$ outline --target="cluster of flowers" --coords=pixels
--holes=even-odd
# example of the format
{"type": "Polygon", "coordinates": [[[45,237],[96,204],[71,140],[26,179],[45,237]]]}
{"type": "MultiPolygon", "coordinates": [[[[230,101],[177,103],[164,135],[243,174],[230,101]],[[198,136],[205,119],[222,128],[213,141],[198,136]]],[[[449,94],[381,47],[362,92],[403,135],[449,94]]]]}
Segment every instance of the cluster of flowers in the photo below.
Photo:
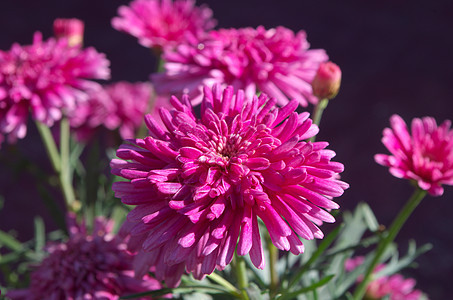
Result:
{"type": "MultiPolygon", "coordinates": [[[[10,292],[10,298],[44,297],[92,299],[98,297],[113,299],[128,293],[160,288],[160,284],[148,275],[149,271],[171,288],[178,285],[184,273],[190,273],[199,280],[216,269],[222,270],[231,262],[235,251],[240,257],[248,254],[255,267],[262,269],[265,263],[259,221],[263,222],[273,243],[278,249],[300,254],[305,250],[301,239],[323,239],[321,223],[336,221],[329,211],[340,207],[333,199],[342,195],[349,185],[339,179],[344,165],[333,160],[335,152],[327,148],[328,142],[309,142],[319,131],[306,112],[296,113],[299,105],[317,104],[321,99],[334,97],[339,88],[341,73],[336,65],[330,62],[324,50],[310,50],[304,31],[295,33],[287,28],[252,28],[212,30],[216,23],[209,8],[195,6],[193,1],[172,0],[135,0],[130,5],[119,8],[119,17],[113,19],[112,26],[138,38],[139,43],[162,54],[164,70],[151,76],[155,91],[158,95],[172,94],[169,110],[161,106],[156,113],[144,117],[149,134],[143,138],[134,138],[146,112],[150,112],[153,90],[147,82],[138,84],[118,83],[103,87],[91,79],[109,79],[107,59],[92,48],[83,49],[79,23],[58,21],[55,25],[57,38],[43,41],[39,32],[30,46],[14,45],[9,52],[0,51],[0,139],[7,135],[10,142],[25,136],[28,116],[49,126],[66,116],[80,139],[88,139],[95,127],[119,128],[121,136],[128,140],[117,151],[118,158],[111,161],[112,173],[125,179],[112,185],[116,195],[125,204],[134,206],[122,228],[123,239],[112,235],[110,227],[103,221],[99,221],[90,235],[83,226],[72,226],[68,242],[47,247],[50,254],[35,270],[29,290],[10,292]],[[199,116],[195,112],[195,105],[200,105],[199,116]]],[[[438,127],[432,118],[414,119],[411,137],[400,117],[393,116],[391,129],[385,129],[383,142],[393,155],[377,155],[375,161],[388,167],[395,176],[416,180],[419,186],[434,195],[442,194],[442,184],[453,184],[453,132],[448,121],[438,127]]]]}

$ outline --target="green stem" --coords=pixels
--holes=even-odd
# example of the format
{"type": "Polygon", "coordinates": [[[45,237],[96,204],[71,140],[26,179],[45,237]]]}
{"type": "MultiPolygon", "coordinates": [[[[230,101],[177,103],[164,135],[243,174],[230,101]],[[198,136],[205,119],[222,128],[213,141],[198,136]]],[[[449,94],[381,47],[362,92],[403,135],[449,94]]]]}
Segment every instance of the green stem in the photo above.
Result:
{"type": "Polygon", "coordinates": [[[248,280],[246,272],[246,264],[243,258],[243,257],[238,256],[237,253],[234,253],[234,265],[235,271],[237,278],[239,287],[241,294],[241,299],[245,300],[249,300],[249,297],[246,291],[246,289],[248,286],[248,280]]]}
{"type": "Polygon", "coordinates": [[[222,286],[228,290],[233,294],[238,297],[241,297],[241,292],[234,286],[228,281],[219,275],[215,273],[211,273],[213,274],[207,275],[208,278],[222,286]]]}
{"type": "Polygon", "coordinates": [[[278,254],[278,250],[273,244],[269,236],[266,239],[267,247],[269,252],[270,264],[269,262],[270,272],[270,295],[272,299],[275,295],[279,287],[279,280],[277,270],[278,254]]]}
{"type": "MultiPolygon", "coordinates": [[[[315,107],[313,114],[312,121],[313,119],[313,124],[315,124],[319,126],[322,116],[323,112],[326,108],[328,104],[329,100],[329,99],[325,98],[327,99],[320,99],[320,100],[315,107]]],[[[310,141],[313,142],[315,141],[315,137],[314,135],[311,139],[310,137],[310,141]]]]}
{"type": "Polygon", "coordinates": [[[37,128],[44,143],[45,147],[53,168],[55,172],[59,174],[61,170],[61,165],[59,153],[51,132],[49,128],[44,124],[38,121],[36,123],[37,128]]]}
{"type": "Polygon", "coordinates": [[[50,128],[40,122],[36,122],[37,127],[42,139],[53,168],[59,177],[59,181],[67,207],[72,210],[74,209],[75,197],[71,181],[69,161],[69,141],[70,135],[69,130],[69,124],[68,120],[64,119],[61,122],[60,142],[61,150],[60,154],[52,135],[50,128]]]}
{"type": "Polygon", "coordinates": [[[389,228],[388,232],[378,244],[376,252],[372,261],[370,265],[365,273],[363,281],[359,285],[354,292],[353,299],[358,300],[362,299],[365,294],[367,286],[372,279],[372,275],[375,268],[379,262],[388,247],[394,240],[400,230],[406,221],[414,210],[419,204],[426,194],[426,192],[418,187],[417,188],[411,197],[400,211],[389,228]]]}
{"type": "Polygon", "coordinates": [[[70,168],[70,127],[68,118],[62,118],[60,125],[60,152],[61,164],[60,181],[64,196],[67,204],[69,208],[74,209],[75,199],[75,195],[72,184],[72,178],[70,168]]]}

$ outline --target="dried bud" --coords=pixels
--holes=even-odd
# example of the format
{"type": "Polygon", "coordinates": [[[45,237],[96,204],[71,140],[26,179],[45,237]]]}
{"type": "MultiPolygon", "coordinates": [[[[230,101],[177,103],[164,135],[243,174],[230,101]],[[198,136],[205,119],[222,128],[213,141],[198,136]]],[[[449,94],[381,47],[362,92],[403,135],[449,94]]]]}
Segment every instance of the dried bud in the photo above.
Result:
{"type": "Polygon", "coordinates": [[[318,70],[316,75],[312,82],[313,94],[320,99],[330,99],[334,98],[337,94],[339,90],[341,81],[341,70],[338,65],[330,61],[325,63],[321,63],[318,70]]]}
{"type": "Polygon", "coordinates": [[[78,19],[73,18],[71,19],[55,19],[53,26],[55,36],[59,39],[62,38],[67,38],[69,46],[81,46],[83,42],[84,28],[84,22],[78,19]]]}

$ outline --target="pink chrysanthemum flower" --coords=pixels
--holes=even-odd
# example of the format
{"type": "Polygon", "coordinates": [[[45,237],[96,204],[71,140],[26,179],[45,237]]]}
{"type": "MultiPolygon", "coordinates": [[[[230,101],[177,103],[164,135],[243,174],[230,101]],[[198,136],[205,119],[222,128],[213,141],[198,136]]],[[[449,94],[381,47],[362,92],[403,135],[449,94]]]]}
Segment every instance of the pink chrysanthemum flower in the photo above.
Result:
{"type": "Polygon", "coordinates": [[[151,84],[143,82],[137,83],[120,82],[104,87],[113,104],[109,108],[107,116],[105,120],[105,126],[111,130],[119,128],[120,135],[124,139],[133,138],[143,123],[144,115],[151,109],[151,99],[153,92],[151,84]]]}
{"type": "Polygon", "coordinates": [[[305,140],[318,133],[318,127],[313,125],[308,113],[297,114],[298,101],[292,101],[282,108],[277,108],[275,99],[262,94],[259,98],[245,99],[244,94],[240,89],[235,95],[231,86],[223,90],[218,84],[211,89],[205,86],[200,118],[196,117],[187,94],[179,101],[175,96],[171,100],[173,110],[160,109],[160,115],[165,126],[161,128],[149,114],[145,119],[151,135],[143,139],[129,140],[129,144],[123,144],[117,152],[118,158],[111,161],[112,173],[130,180],[114,183],[113,190],[123,203],[137,206],[128,215],[129,226],[133,244],[140,251],[136,265],[139,274],[145,272],[151,267],[156,273],[156,278],[165,279],[170,286],[177,284],[182,273],[186,270],[198,278],[213,272],[215,268],[222,270],[231,262],[235,248],[240,256],[249,254],[252,262],[258,268],[264,268],[264,261],[258,219],[261,219],[269,232],[273,244],[279,249],[299,254],[304,248],[299,236],[305,239],[323,238],[323,233],[315,224],[336,221],[326,210],[340,207],[330,198],[342,195],[348,185],[336,179],[339,173],[343,171],[343,164],[330,161],[336,155],[333,151],[325,149],[328,143],[324,142],[311,143],[305,140]]]}
{"type": "Polygon", "coordinates": [[[402,118],[397,115],[393,115],[390,120],[392,128],[384,128],[382,141],[392,155],[377,154],[375,157],[376,162],[382,165],[389,167],[390,173],[396,177],[415,180],[420,188],[428,191],[431,195],[438,196],[442,195],[444,190],[441,184],[453,185],[453,130],[450,129],[451,123],[448,119],[438,126],[432,117],[417,118],[413,119],[411,128],[412,136],[408,131],[406,124],[402,118]]]}
{"type": "Polygon", "coordinates": [[[294,32],[288,28],[280,27],[267,30],[263,26],[256,29],[251,28],[235,29],[223,29],[211,32],[193,43],[182,44],[172,51],[164,52],[165,66],[165,72],[152,75],[157,92],[172,94],[189,93],[194,104],[198,104],[201,100],[201,86],[216,83],[224,83],[245,90],[248,96],[254,95],[257,89],[277,99],[277,104],[282,105],[288,103],[290,99],[296,99],[303,106],[307,106],[308,102],[316,104],[318,100],[313,94],[311,84],[321,62],[327,61],[328,58],[324,50],[309,50],[309,45],[304,31],[294,32]]]}
{"type": "Polygon", "coordinates": [[[216,21],[212,17],[212,12],[208,7],[204,5],[200,7],[195,6],[195,1],[191,0],[135,0],[130,3],[130,6],[121,6],[118,10],[119,17],[112,19],[112,26],[116,29],[130,34],[138,39],[140,44],[146,47],[160,49],[168,47],[173,47],[190,39],[198,36],[211,29],[216,25],[216,21]]]}
{"type": "MultiPolygon", "coordinates": [[[[12,291],[6,295],[12,299],[40,300],[45,299],[104,299],[113,300],[125,295],[159,289],[161,285],[157,280],[147,275],[141,278],[135,277],[132,268],[133,255],[127,249],[125,241],[117,235],[112,234],[113,222],[99,217],[95,219],[92,233],[89,233],[85,225],[79,225],[75,222],[75,218],[72,214],[68,219],[70,235],[68,242],[48,245],[47,250],[49,254],[32,273],[29,289],[12,291]]],[[[148,297],[139,299],[150,299],[148,297]]]]}
{"type": "Polygon", "coordinates": [[[114,110],[114,104],[105,89],[101,89],[90,92],[87,101],[81,102],[68,114],[72,131],[75,132],[76,136],[79,141],[87,141],[92,138],[98,128],[104,124],[109,115],[109,112],[114,110]]]}
{"type": "MultiPolygon", "coordinates": [[[[421,291],[414,289],[416,282],[414,279],[410,278],[406,279],[400,274],[395,274],[393,275],[380,277],[370,282],[367,287],[365,298],[371,300],[378,300],[387,296],[391,300],[416,300],[427,299],[421,291]]],[[[359,256],[348,260],[345,262],[345,270],[350,271],[363,264],[365,257],[359,256]]],[[[385,268],[385,264],[379,264],[374,271],[374,274],[385,268]]],[[[358,282],[362,281],[363,277],[359,277],[358,282]]]]}
{"type": "Polygon", "coordinates": [[[75,110],[70,113],[71,126],[81,140],[88,140],[93,134],[95,129],[102,125],[111,130],[119,129],[120,134],[123,139],[132,138],[143,124],[144,115],[150,110],[151,99],[153,91],[151,84],[142,82],[138,83],[120,82],[106,86],[102,89],[91,93],[88,100],[78,105],[75,110]]]}
{"type": "Polygon", "coordinates": [[[87,90],[101,88],[98,84],[89,79],[107,79],[109,75],[108,61],[103,54],[98,53],[94,48],[82,49],[78,47],[69,47],[66,39],[56,40],[52,38],[44,42],[39,32],[34,35],[33,45],[23,46],[14,43],[10,51],[0,51],[0,134],[7,135],[11,142],[26,135],[26,125],[29,113],[31,112],[32,118],[49,126],[60,119],[65,111],[73,109],[78,101],[87,100],[87,90]]]}

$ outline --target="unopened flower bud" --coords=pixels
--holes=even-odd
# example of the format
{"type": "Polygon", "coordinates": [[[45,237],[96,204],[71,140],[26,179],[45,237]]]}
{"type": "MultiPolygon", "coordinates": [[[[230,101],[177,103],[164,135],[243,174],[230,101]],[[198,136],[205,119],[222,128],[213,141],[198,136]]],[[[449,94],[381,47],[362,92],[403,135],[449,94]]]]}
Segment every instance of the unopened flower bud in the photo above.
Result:
{"type": "Polygon", "coordinates": [[[338,65],[330,61],[325,63],[321,63],[319,67],[316,75],[312,82],[313,94],[320,99],[330,99],[334,98],[337,94],[339,90],[341,82],[341,70],[338,65]]]}
{"type": "Polygon", "coordinates": [[[63,38],[67,38],[69,46],[81,46],[83,42],[84,28],[84,22],[78,19],[73,18],[71,19],[56,19],[53,24],[54,33],[57,39],[63,38]]]}

